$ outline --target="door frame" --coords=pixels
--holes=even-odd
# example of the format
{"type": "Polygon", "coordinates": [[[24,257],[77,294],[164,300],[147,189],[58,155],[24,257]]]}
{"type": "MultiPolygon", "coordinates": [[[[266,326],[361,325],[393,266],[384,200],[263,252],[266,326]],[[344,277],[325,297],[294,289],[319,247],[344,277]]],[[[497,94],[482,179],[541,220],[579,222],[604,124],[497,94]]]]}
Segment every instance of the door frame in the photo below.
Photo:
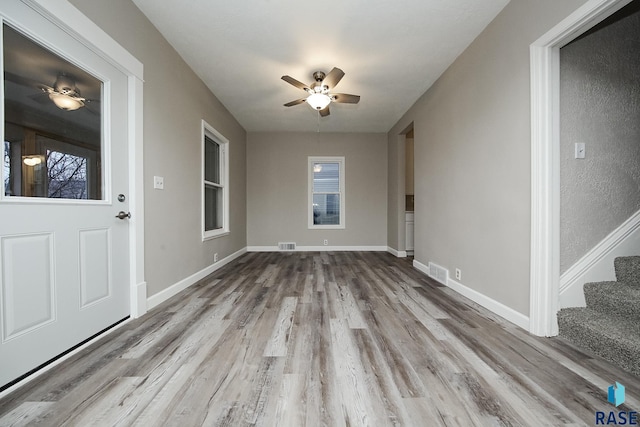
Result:
{"type": "Polygon", "coordinates": [[[127,75],[128,83],[128,165],[129,179],[128,194],[131,217],[129,221],[129,277],[130,299],[130,316],[135,319],[146,313],[147,307],[146,282],[144,276],[144,196],[143,163],[143,64],[119,44],[92,21],[66,0],[20,0],[25,4],[35,10],[76,39],[81,41],[90,49],[127,75]]]}
{"type": "Polygon", "coordinates": [[[529,330],[532,334],[540,336],[554,336],[558,334],[557,313],[559,307],[560,257],[560,168],[559,158],[560,134],[559,96],[560,86],[560,48],[588,30],[632,1],[633,0],[590,0],[530,45],[531,89],[531,226],[530,299],[529,330]]]}

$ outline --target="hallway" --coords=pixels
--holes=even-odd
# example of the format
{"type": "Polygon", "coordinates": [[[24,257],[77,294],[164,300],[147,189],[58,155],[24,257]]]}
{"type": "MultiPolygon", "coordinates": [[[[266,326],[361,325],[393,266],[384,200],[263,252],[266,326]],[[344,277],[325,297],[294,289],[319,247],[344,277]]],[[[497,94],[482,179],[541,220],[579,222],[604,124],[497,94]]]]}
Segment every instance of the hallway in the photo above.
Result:
{"type": "Polygon", "coordinates": [[[594,425],[596,412],[616,410],[607,400],[607,387],[616,380],[627,386],[627,400],[617,410],[635,410],[639,407],[640,379],[592,358],[559,340],[534,337],[419,273],[408,262],[385,253],[364,252],[249,253],[141,317],[129,323],[0,401],[0,425],[227,425],[293,426],[474,425],[594,425]]]}

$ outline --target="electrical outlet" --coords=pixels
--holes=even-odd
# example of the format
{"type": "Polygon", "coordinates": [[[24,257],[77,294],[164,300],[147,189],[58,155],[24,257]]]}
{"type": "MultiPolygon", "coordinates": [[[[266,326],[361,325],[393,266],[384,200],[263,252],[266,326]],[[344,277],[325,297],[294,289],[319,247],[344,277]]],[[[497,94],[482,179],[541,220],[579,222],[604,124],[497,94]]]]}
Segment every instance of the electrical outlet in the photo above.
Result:
{"type": "Polygon", "coordinates": [[[164,178],[160,176],[154,176],[153,185],[155,190],[156,189],[163,190],[164,188],[164,178]]]}
{"type": "Polygon", "coordinates": [[[461,270],[457,268],[455,270],[455,276],[456,280],[461,280],[461,270]]]}
{"type": "Polygon", "coordinates": [[[328,244],[328,239],[324,239],[323,243],[326,247],[328,244]]]}
{"type": "Polygon", "coordinates": [[[214,262],[217,262],[218,260],[218,253],[214,253],[214,262]]]}

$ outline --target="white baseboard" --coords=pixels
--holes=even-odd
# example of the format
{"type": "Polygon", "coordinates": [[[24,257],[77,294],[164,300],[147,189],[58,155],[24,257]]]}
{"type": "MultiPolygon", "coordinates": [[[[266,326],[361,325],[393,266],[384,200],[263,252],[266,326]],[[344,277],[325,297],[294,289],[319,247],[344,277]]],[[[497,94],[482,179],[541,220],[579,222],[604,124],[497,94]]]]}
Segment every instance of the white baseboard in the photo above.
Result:
{"type": "MultiPolygon", "coordinates": [[[[528,331],[530,324],[529,317],[522,314],[505,305],[454,280],[450,278],[447,281],[446,286],[466,297],[508,321],[528,331]]],[[[426,265],[414,260],[412,265],[418,270],[430,277],[429,272],[429,267],[426,265]]]]}
{"type": "Polygon", "coordinates": [[[136,301],[137,303],[135,307],[132,306],[131,315],[132,318],[137,318],[143,315],[147,312],[147,282],[142,282],[137,284],[134,291],[136,294],[136,301]]]}
{"type": "Polygon", "coordinates": [[[150,310],[202,279],[239,257],[247,252],[247,248],[244,248],[236,252],[201,270],[171,286],[153,295],[147,299],[147,309],[150,310]]]}
{"type": "Polygon", "coordinates": [[[640,211],[638,211],[601,241],[565,272],[561,275],[559,288],[560,300],[560,308],[580,306],[585,306],[583,287],[585,283],[601,281],[615,281],[614,260],[617,256],[640,255],[640,211]]]}
{"type": "MultiPolygon", "coordinates": [[[[336,251],[354,251],[377,252],[386,252],[388,248],[385,246],[296,246],[295,251],[281,251],[284,252],[313,252],[336,251]]],[[[278,246],[247,246],[247,252],[280,252],[278,246]]]]}
{"type": "Polygon", "coordinates": [[[395,256],[399,258],[406,258],[407,256],[407,251],[399,251],[391,247],[387,247],[387,252],[388,252],[395,256]]]}

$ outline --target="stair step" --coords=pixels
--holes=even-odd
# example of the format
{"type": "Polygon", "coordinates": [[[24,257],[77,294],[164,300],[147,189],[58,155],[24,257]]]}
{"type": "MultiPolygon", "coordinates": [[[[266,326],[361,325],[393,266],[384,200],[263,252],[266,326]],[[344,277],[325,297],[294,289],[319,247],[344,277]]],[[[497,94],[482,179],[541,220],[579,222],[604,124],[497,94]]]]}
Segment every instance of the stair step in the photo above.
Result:
{"type": "Polygon", "coordinates": [[[639,287],[640,289],[640,256],[626,256],[624,257],[618,257],[614,259],[614,267],[617,282],[622,282],[632,286],[639,287]]]}
{"type": "Polygon", "coordinates": [[[619,282],[595,282],[584,284],[584,293],[587,307],[593,310],[610,315],[619,319],[640,322],[640,288],[633,287],[619,282]]]}
{"type": "Polygon", "coordinates": [[[623,321],[589,308],[566,308],[558,311],[558,321],[560,332],[560,336],[580,347],[584,348],[620,367],[636,375],[640,375],[640,323],[633,321],[623,321]]]}

